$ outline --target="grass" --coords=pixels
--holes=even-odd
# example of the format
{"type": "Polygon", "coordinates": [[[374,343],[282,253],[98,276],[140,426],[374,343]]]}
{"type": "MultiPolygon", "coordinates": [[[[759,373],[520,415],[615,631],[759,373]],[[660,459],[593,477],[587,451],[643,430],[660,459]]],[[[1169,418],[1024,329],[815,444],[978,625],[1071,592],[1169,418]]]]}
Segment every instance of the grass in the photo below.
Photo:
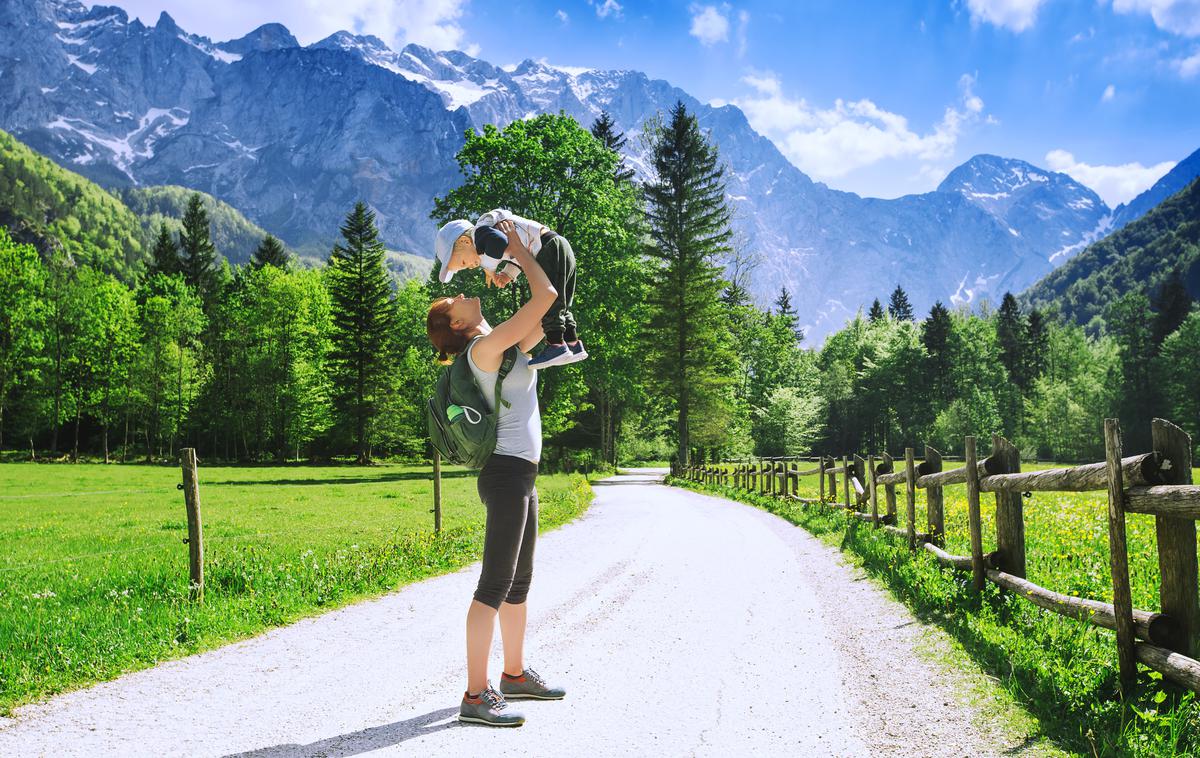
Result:
{"type": "MultiPolygon", "coordinates": [[[[0,713],[7,716],[17,705],[207,649],[426,577],[451,571],[480,559],[485,514],[472,473],[450,467],[443,471],[443,531],[434,536],[430,468],[411,465],[361,467],[203,467],[199,471],[204,532],[206,593],[203,605],[189,601],[185,511],[178,467],[6,464],[0,467],[0,713]]],[[[577,517],[591,502],[588,481],[576,474],[539,477],[540,530],[552,529],[577,517]]]]}
{"type": "MultiPolygon", "coordinates": [[[[1064,749],[1086,755],[1168,756],[1200,754],[1200,710],[1193,695],[1164,682],[1158,673],[1142,667],[1137,695],[1124,705],[1115,697],[1117,681],[1115,639],[1111,632],[1053,614],[989,585],[981,597],[970,591],[969,576],[940,567],[925,551],[910,552],[903,541],[830,508],[810,507],[729,488],[671,480],[689,487],[711,491],[767,509],[847,552],[923,618],[944,628],[984,670],[998,679],[1017,702],[1038,720],[1042,733],[1064,749]]],[[[1058,592],[1111,601],[1107,543],[1106,498],[1105,493],[1034,493],[1024,507],[1028,578],[1058,592]]],[[[1136,607],[1156,611],[1158,587],[1157,558],[1152,517],[1130,514],[1127,521],[1133,601],[1136,607]]],[[[948,551],[959,554],[970,554],[964,486],[944,489],[948,551]]],[[[982,511],[985,552],[995,548],[993,497],[985,492],[982,511]]],[[[800,479],[801,495],[816,497],[819,484],[815,476],[800,479]]],[[[918,489],[917,525],[925,524],[924,491],[918,489]]],[[[900,523],[905,524],[904,489],[899,486],[897,501],[900,523]]]]}

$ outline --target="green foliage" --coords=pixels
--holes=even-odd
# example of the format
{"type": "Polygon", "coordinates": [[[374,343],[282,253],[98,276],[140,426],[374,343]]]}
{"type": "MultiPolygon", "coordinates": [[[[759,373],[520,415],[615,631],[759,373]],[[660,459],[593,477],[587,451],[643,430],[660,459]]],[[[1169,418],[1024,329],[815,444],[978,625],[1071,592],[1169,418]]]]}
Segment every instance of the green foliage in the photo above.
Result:
{"type": "Polygon", "coordinates": [[[898,285],[891,295],[888,307],[888,315],[892,318],[897,320],[910,321],[914,319],[914,313],[906,292],[898,285]]]}
{"type": "Polygon", "coordinates": [[[190,197],[182,221],[182,227],[177,238],[180,258],[180,269],[185,281],[201,298],[203,302],[209,303],[215,295],[218,282],[216,249],[210,238],[210,221],[199,193],[193,193],[190,197]]]}
{"type": "MultiPolygon", "coordinates": [[[[1194,444],[1200,445],[1200,311],[1193,310],[1178,329],[1164,340],[1157,362],[1158,372],[1164,381],[1169,417],[1177,422],[1190,434],[1194,444]]],[[[1200,460],[1200,448],[1195,456],[1200,460]]]]}
{"type": "Polygon", "coordinates": [[[30,433],[36,426],[37,394],[30,389],[40,384],[41,359],[43,347],[45,310],[42,298],[46,274],[32,245],[14,243],[5,228],[0,227],[0,450],[4,445],[6,433],[30,433]]]}
{"type": "Polygon", "coordinates": [[[695,117],[677,102],[667,122],[651,126],[654,178],[645,188],[651,243],[646,252],[655,262],[647,298],[649,316],[645,333],[645,360],[650,388],[664,399],[666,407],[674,407],[678,417],[678,461],[688,462],[691,446],[717,447],[725,436],[702,434],[692,439],[690,424],[703,424],[705,432],[731,426],[737,415],[724,397],[737,369],[728,322],[718,299],[726,285],[720,264],[730,253],[730,216],[725,201],[725,182],[716,147],[701,132],[695,117]]]}
{"type": "MultiPolygon", "coordinates": [[[[464,175],[463,185],[436,201],[432,216],[439,224],[454,218],[474,218],[500,206],[545,225],[568,238],[577,257],[577,286],[574,312],[591,358],[580,364],[543,373],[540,378],[543,430],[556,441],[599,447],[603,459],[615,464],[621,418],[642,396],[642,383],[633,368],[639,364],[637,334],[644,319],[647,263],[641,257],[642,222],[636,188],[619,178],[620,156],[566,115],[545,115],[512,123],[502,130],[487,125],[481,133],[469,132],[458,159],[464,175]]],[[[459,274],[448,287],[430,276],[429,291],[435,298],[460,292],[481,296],[485,317],[492,323],[501,323],[521,305],[517,286],[490,296],[481,277],[459,274]]],[[[551,443],[546,450],[552,456],[558,446],[551,443]]]]}
{"type": "Polygon", "coordinates": [[[170,276],[182,272],[178,246],[165,222],[160,222],[157,235],[152,250],[150,263],[147,272],[147,276],[152,277],[157,274],[170,276]]]}
{"type": "Polygon", "coordinates": [[[46,259],[55,251],[61,251],[79,265],[86,265],[114,275],[128,283],[133,282],[143,268],[145,235],[135,215],[115,197],[81,176],[66,170],[30,149],[5,132],[0,131],[0,225],[8,228],[10,236],[17,241],[33,244],[46,259]]]}
{"type": "Polygon", "coordinates": [[[1102,240],[1095,243],[1035,284],[1021,297],[1029,304],[1039,307],[1058,307],[1064,318],[1097,330],[1107,305],[1128,293],[1153,294],[1178,270],[1194,295],[1200,293],[1200,180],[1196,180],[1137,220],[1102,240]]]}
{"type": "Polygon", "coordinates": [[[254,252],[250,262],[252,267],[259,269],[265,266],[272,266],[276,268],[286,270],[290,264],[290,257],[280,241],[271,234],[267,234],[254,252]]]}
{"type": "Polygon", "coordinates": [[[822,429],[824,408],[820,397],[795,387],[781,386],[773,390],[767,400],[766,406],[759,411],[761,420],[755,438],[758,454],[768,456],[803,456],[809,454],[822,429]]]}
{"type": "Polygon", "coordinates": [[[389,367],[388,350],[395,321],[395,308],[391,298],[390,280],[384,265],[384,247],[378,236],[374,212],[358,201],[341,228],[344,243],[336,244],[331,253],[326,273],[333,314],[332,346],[328,366],[331,375],[336,422],[353,441],[359,462],[364,463],[371,459],[371,429],[378,415],[389,367]]]}
{"type": "Polygon", "coordinates": [[[164,222],[173,235],[182,231],[182,220],[193,195],[199,196],[210,223],[211,240],[218,253],[232,263],[238,264],[250,262],[254,251],[268,232],[247,219],[239,210],[208,194],[176,185],[147,186],[119,189],[119,196],[140,221],[146,238],[152,238],[164,222]]]}

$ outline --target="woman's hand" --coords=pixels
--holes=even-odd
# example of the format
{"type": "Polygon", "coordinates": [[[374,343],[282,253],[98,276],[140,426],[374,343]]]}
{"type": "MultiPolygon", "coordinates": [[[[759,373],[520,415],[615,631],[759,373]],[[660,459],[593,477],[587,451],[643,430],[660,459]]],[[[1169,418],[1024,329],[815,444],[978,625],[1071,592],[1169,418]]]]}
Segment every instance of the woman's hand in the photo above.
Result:
{"type": "Polygon", "coordinates": [[[515,224],[510,220],[506,219],[501,221],[496,224],[496,228],[505,234],[509,243],[505,250],[505,254],[511,256],[519,261],[523,258],[531,256],[530,252],[521,239],[517,231],[515,224]]]}

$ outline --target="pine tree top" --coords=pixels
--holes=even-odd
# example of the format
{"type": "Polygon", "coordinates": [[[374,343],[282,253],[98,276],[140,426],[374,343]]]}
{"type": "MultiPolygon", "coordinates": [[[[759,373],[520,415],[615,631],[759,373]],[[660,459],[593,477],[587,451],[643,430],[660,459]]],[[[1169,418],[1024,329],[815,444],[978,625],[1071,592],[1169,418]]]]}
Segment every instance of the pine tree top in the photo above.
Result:
{"type": "Polygon", "coordinates": [[[888,313],[893,319],[905,321],[912,321],[914,317],[913,309],[906,293],[900,285],[897,285],[891,296],[888,308],[888,313]]]}
{"type": "Polygon", "coordinates": [[[278,239],[271,234],[267,234],[254,252],[250,262],[253,268],[258,269],[268,265],[285,270],[289,267],[290,257],[283,245],[278,239]]]}

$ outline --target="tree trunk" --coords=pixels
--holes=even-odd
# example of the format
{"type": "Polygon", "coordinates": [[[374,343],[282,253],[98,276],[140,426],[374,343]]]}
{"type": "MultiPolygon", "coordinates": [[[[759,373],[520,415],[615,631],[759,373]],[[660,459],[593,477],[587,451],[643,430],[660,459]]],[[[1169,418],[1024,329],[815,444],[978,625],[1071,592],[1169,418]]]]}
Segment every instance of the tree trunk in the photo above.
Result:
{"type": "Polygon", "coordinates": [[[72,462],[78,462],[79,440],[79,433],[81,412],[80,403],[76,402],[76,416],[74,426],[74,436],[72,458],[72,462]]]}

